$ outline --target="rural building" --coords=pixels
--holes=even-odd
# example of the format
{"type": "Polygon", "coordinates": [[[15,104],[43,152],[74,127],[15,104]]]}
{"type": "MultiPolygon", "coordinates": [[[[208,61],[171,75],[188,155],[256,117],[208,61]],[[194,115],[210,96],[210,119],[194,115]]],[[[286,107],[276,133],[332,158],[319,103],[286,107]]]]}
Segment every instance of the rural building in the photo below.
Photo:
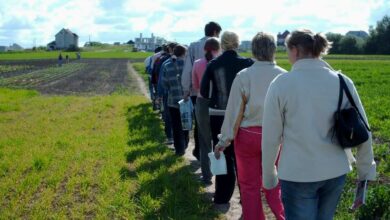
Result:
{"type": "Polygon", "coordinates": [[[155,48],[162,45],[162,44],[166,44],[168,42],[163,38],[154,36],[154,34],[152,33],[150,38],[144,37],[143,37],[142,33],[141,33],[139,38],[135,38],[134,46],[137,50],[154,51],[155,48]]]}
{"type": "Polygon", "coordinates": [[[48,50],[62,49],[77,48],[78,46],[78,42],[79,38],[78,35],[72,32],[68,29],[63,28],[63,29],[58,32],[55,36],[55,41],[51,42],[47,45],[48,50]]]}
{"type": "Polygon", "coordinates": [[[10,46],[9,46],[7,50],[10,51],[20,51],[24,49],[19,45],[15,43],[13,44],[10,46]]]}
{"type": "Polygon", "coordinates": [[[239,47],[239,50],[244,51],[250,51],[251,49],[251,41],[241,41],[241,43],[239,47]]]}
{"type": "Polygon", "coordinates": [[[20,51],[24,49],[19,45],[15,43],[9,46],[0,46],[0,52],[13,51],[20,51]]]}
{"type": "Polygon", "coordinates": [[[368,37],[369,36],[367,32],[363,31],[350,31],[346,33],[346,36],[352,36],[362,38],[364,39],[368,37]]]}
{"type": "Polygon", "coordinates": [[[286,30],[287,31],[284,31],[281,35],[280,31],[277,36],[277,46],[285,46],[285,41],[287,37],[290,33],[290,32],[286,30]]]}

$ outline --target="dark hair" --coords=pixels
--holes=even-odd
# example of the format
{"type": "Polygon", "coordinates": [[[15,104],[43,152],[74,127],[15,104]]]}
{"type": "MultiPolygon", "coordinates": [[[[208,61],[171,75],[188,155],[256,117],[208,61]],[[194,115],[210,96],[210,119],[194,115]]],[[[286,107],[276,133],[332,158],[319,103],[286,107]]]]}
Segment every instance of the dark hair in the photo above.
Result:
{"type": "Polygon", "coordinates": [[[206,24],[204,29],[205,35],[205,36],[209,36],[210,37],[214,36],[215,31],[219,36],[219,34],[222,30],[221,26],[217,23],[212,21],[206,24]]]}
{"type": "Polygon", "coordinates": [[[169,44],[168,42],[168,47],[173,50],[176,45],[177,47],[178,43],[174,42],[170,42],[169,44]]]}
{"type": "Polygon", "coordinates": [[[331,47],[332,43],[328,41],[326,37],[321,33],[314,34],[312,31],[305,29],[301,30],[298,30],[294,31],[287,37],[286,42],[287,47],[291,49],[293,47],[297,47],[298,51],[304,55],[311,55],[315,57],[319,57],[322,54],[326,54],[327,52],[331,47]]]}
{"type": "Polygon", "coordinates": [[[175,46],[173,50],[173,54],[177,57],[180,57],[184,55],[186,51],[186,47],[183,46],[179,44],[180,45],[175,46]]]}
{"type": "Polygon", "coordinates": [[[169,53],[169,48],[167,44],[163,44],[162,47],[163,52],[169,53]]]}
{"type": "Polygon", "coordinates": [[[162,49],[162,47],[161,46],[157,46],[159,47],[155,48],[154,52],[157,53],[161,51],[162,49]]]}
{"type": "Polygon", "coordinates": [[[205,57],[208,62],[213,59],[213,55],[212,52],[220,50],[220,44],[218,40],[216,38],[212,37],[207,39],[204,46],[204,50],[206,51],[205,56],[205,57]]]}

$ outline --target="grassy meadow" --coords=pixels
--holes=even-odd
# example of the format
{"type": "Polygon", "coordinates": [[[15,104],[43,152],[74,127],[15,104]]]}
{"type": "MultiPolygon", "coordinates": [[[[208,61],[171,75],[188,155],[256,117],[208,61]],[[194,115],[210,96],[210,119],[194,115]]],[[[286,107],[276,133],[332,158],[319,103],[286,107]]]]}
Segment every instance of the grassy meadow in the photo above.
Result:
{"type": "Polygon", "coordinates": [[[0,219],[15,219],[19,218],[38,219],[168,219],[212,219],[218,216],[201,194],[202,189],[187,165],[169,149],[162,144],[164,140],[162,128],[157,114],[153,112],[144,97],[118,95],[85,97],[73,96],[42,96],[32,90],[20,90],[0,89],[0,219]]]}

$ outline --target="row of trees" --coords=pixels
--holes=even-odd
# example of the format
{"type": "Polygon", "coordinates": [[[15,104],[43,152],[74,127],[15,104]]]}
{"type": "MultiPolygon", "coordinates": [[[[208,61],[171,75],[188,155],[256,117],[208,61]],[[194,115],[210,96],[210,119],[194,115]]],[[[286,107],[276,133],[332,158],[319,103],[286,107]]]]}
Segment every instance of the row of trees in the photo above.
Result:
{"type": "Polygon", "coordinates": [[[340,34],[330,33],[326,34],[328,40],[332,41],[333,45],[329,52],[329,53],[334,54],[390,54],[390,17],[386,15],[383,19],[377,22],[377,26],[375,28],[371,27],[369,31],[369,35],[367,38],[363,38],[352,36],[344,36],[340,34]]]}

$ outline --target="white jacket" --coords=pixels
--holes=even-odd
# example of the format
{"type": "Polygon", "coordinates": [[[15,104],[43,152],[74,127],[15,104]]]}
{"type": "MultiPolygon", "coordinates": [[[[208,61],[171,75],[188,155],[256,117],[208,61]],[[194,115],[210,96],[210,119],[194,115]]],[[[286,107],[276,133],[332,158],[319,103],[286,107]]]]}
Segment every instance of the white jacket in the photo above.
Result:
{"type": "Polygon", "coordinates": [[[223,123],[219,137],[219,141],[218,145],[223,146],[228,146],[235,137],[239,127],[262,126],[264,103],[267,90],[272,80],[280,74],[288,72],[275,64],[275,62],[263,61],[256,61],[253,65],[239,72],[233,82],[231,89],[223,123]]]}
{"type": "MultiPolygon", "coordinates": [[[[266,96],[263,120],[262,156],[263,178],[263,186],[267,189],[275,187],[278,181],[277,176],[283,180],[298,182],[315,182],[338,177],[352,170],[345,151],[332,139],[334,120],[334,114],[337,109],[339,94],[339,79],[336,72],[324,61],[320,59],[303,59],[296,62],[289,73],[280,75],[271,84],[266,96]],[[274,166],[281,143],[282,146],[278,169],[274,166]]],[[[359,179],[374,180],[376,175],[376,165],[374,160],[371,134],[369,140],[357,147],[357,155],[356,162],[359,179]]],[[[367,120],[366,115],[353,82],[347,77],[343,75],[350,91],[363,117],[367,120]]],[[[344,108],[350,105],[345,95],[341,106],[344,108]]]]}

